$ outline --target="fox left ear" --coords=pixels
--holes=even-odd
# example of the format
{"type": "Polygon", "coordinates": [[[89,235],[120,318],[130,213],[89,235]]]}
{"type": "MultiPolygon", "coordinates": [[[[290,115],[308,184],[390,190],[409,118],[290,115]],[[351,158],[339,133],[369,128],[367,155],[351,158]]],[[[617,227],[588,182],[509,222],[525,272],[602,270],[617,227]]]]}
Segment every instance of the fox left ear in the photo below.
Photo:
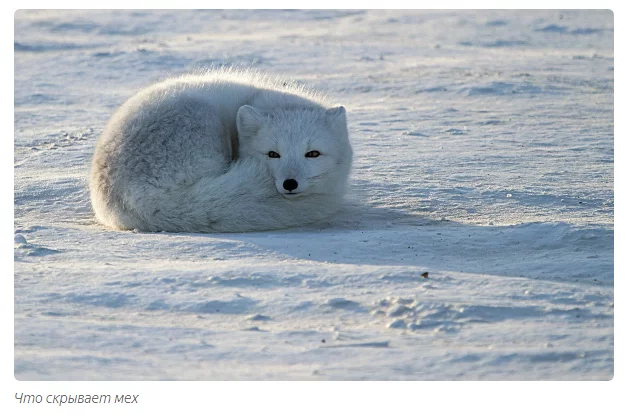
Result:
{"type": "Polygon", "coordinates": [[[266,121],[267,117],[265,113],[258,109],[249,105],[243,105],[238,109],[236,118],[237,130],[241,139],[249,139],[258,133],[260,129],[266,121]]]}
{"type": "Polygon", "coordinates": [[[347,129],[346,111],[344,107],[340,105],[332,108],[327,109],[325,114],[326,120],[330,127],[334,129],[347,129]]]}

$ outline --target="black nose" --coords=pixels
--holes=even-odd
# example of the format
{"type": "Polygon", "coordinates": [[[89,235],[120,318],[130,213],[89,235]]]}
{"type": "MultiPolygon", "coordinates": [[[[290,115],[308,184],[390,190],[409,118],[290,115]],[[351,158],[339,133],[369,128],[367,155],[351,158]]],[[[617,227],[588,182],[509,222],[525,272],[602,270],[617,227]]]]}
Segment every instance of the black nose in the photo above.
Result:
{"type": "Polygon", "coordinates": [[[283,188],[289,191],[291,191],[295,190],[298,186],[298,184],[296,180],[292,179],[286,179],[283,184],[283,188]]]}

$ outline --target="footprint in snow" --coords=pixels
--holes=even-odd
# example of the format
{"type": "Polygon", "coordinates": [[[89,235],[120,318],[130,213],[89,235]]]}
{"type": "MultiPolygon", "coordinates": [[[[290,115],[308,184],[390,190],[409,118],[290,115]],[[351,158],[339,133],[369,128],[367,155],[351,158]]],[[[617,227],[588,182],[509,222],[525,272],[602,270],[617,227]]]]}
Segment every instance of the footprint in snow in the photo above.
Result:
{"type": "Polygon", "coordinates": [[[326,301],[323,305],[336,309],[352,310],[356,310],[361,309],[359,302],[352,301],[344,298],[334,298],[326,301]]]}

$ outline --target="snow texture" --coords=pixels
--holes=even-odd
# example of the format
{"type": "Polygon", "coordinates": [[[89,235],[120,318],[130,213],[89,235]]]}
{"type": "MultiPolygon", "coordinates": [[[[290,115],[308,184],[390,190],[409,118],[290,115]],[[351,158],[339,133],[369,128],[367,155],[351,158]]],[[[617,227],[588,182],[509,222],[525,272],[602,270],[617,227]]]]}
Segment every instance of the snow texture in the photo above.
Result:
{"type": "Polygon", "coordinates": [[[608,11],[230,11],[21,11],[15,14],[15,378],[22,380],[152,380],[289,379],[306,380],[561,379],[606,380],[613,376],[613,14],[608,11]],[[355,157],[349,204],[334,219],[318,225],[284,231],[238,234],[177,234],[110,231],[94,222],[86,180],[96,139],[113,111],[137,90],[169,76],[225,65],[247,66],[315,86],[346,107],[355,157]]]}

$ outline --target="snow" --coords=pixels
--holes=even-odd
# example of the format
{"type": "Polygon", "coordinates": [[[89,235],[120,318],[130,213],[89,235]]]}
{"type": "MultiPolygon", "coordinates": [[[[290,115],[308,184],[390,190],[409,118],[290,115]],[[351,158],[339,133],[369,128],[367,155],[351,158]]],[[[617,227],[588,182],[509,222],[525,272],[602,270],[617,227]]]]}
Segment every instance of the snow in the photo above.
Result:
{"type": "Polygon", "coordinates": [[[138,380],[291,379],[317,380],[536,379],[610,379],[613,375],[613,15],[608,11],[360,11],[356,10],[254,11],[19,11],[15,18],[15,137],[14,141],[15,377],[21,380],[138,380]],[[94,144],[113,110],[138,89],[169,76],[224,64],[249,66],[316,86],[347,107],[355,158],[349,203],[334,219],[318,225],[284,231],[221,235],[121,232],[108,230],[94,222],[86,180],[94,144]]]}

